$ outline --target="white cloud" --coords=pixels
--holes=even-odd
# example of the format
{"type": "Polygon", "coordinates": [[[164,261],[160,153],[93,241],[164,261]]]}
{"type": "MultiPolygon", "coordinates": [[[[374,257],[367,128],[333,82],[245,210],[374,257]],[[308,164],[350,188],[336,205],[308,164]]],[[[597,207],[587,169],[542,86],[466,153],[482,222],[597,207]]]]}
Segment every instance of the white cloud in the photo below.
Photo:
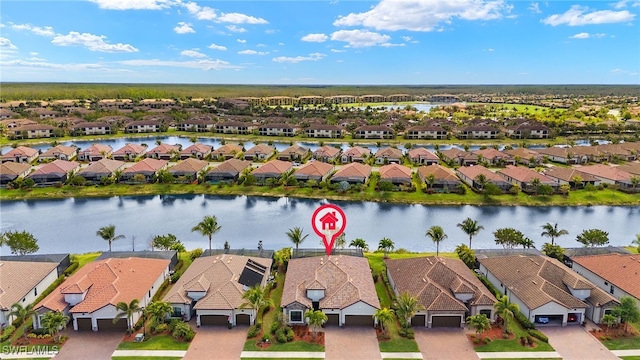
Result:
{"type": "Polygon", "coordinates": [[[198,49],[193,49],[191,50],[183,50],[180,54],[183,56],[195,58],[205,58],[208,56],[198,51],[198,49]]]}
{"type": "Polygon", "coordinates": [[[540,10],[539,3],[535,2],[532,2],[528,8],[528,10],[529,10],[535,13],[539,14],[543,11],[540,10]]]}
{"type": "Polygon", "coordinates": [[[89,0],[95,3],[102,9],[117,10],[158,10],[168,8],[177,2],[173,0],[89,0]]]}
{"type": "Polygon", "coordinates": [[[391,38],[390,36],[364,30],[340,30],[331,34],[331,40],[347,42],[349,47],[355,47],[353,48],[363,47],[367,47],[379,45],[383,44],[388,43],[391,38]]]}
{"type": "Polygon", "coordinates": [[[396,43],[398,44],[390,43],[384,43],[379,46],[386,47],[401,47],[407,45],[403,43],[396,43]]]}
{"type": "Polygon", "coordinates": [[[183,22],[179,22],[174,28],[173,30],[178,34],[184,34],[191,33],[195,33],[195,30],[192,28],[190,23],[183,22]]]}
{"type": "Polygon", "coordinates": [[[216,21],[221,22],[237,24],[268,24],[268,22],[264,19],[238,13],[225,13],[216,19],[216,21]]]}
{"type": "Polygon", "coordinates": [[[336,53],[341,53],[346,52],[346,50],[336,49],[332,49],[329,51],[336,53]]]}
{"type": "Polygon", "coordinates": [[[613,69],[610,71],[612,74],[619,75],[625,75],[634,76],[634,77],[638,75],[638,72],[625,70],[623,69],[615,68],[617,69],[613,69]]]}
{"type": "Polygon", "coordinates": [[[243,39],[237,39],[237,42],[243,44],[245,44],[247,41],[243,39]]]}
{"type": "Polygon", "coordinates": [[[217,18],[217,14],[215,9],[208,7],[202,7],[193,2],[189,2],[181,4],[187,9],[189,13],[193,15],[199,20],[213,20],[217,18]]]}
{"type": "Polygon", "coordinates": [[[52,44],[59,46],[83,46],[92,51],[116,53],[114,52],[136,52],[139,50],[132,45],[119,43],[115,44],[109,44],[105,42],[106,36],[95,35],[88,33],[81,33],[72,31],[65,35],[57,35],[52,39],[52,44]]]}
{"type": "Polygon", "coordinates": [[[316,61],[321,60],[327,55],[320,53],[312,53],[307,56],[287,57],[283,56],[274,58],[273,59],[274,62],[285,63],[298,63],[304,61],[316,61]]]}
{"type": "Polygon", "coordinates": [[[317,43],[325,42],[328,38],[328,36],[322,33],[317,33],[315,34],[309,34],[302,37],[301,40],[307,42],[319,42],[317,43]]]}
{"type": "Polygon", "coordinates": [[[4,51],[8,51],[17,50],[17,48],[9,39],[4,37],[0,37],[0,49],[4,51]]]}
{"type": "Polygon", "coordinates": [[[613,7],[616,9],[621,9],[626,7],[630,4],[631,7],[640,7],[640,0],[621,0],[614,4],[613,3],[613,7]]]}
{"type": "Polygon", "coordinates": [[[207,47],[214,50],[226,51],[228,49],[224,46],[223,46],[212,43],[212,44],[207,47]]]}
{"type": "Polygon", "coordinates": [[[586,32],[582,32],[571,36],[568,38],[575,39],[581,39],[598,38],[602,38],[606,36],[606,34],[604,33],[599,33],[591,34],[586,32]]]}
{"type": "Polygon", "coordinates": [[[618,11],[605,10],[595,11],[587,13],[588,8],[577,5],[573,5],[569,10],[562,14],[554,14],[542,20],[543,23],[548,25],[555,26],[565,24],[569,26],[576,26],[598,24],[616,23],[632,21],[635,17],[635,14],[630,13],[628,10],[618,11]]]}
{"type": "Polygon", "coordinates": [[[155,59],[137,59],[133,60],[120,61],[119,64],[130,66],[142,66],[147,67],[151,66],[164,67],[176,67],[200,69],[206,71],[210,70],[233,69],[239,69],[242,67],[235,65],[231,65],[230,63],[218,59],[214,60],[206,59],[200,60],[178,61],[171,61],[155,59]]]}
{"type": "Polygon", "coordinates": [[[229,31],[239,33],[243,33],[247,31],[245,28],[236,26],[237,25],[229,25],[225,27],[229,30],[229,31]]]}
{"type": "Polygon", "coordinates": [[[117,71],[119,72],[127,70],[114,69],[108,68],[101,64],[89,63],[71,63],[65,64],[49,63],[45,61],[39,60],[28,61],[24,60],[12,60],[10,61],[0,62],[0,66],[5,67],[34,68],[43,69],[72,71],[117,71]]]}
{"type": "Polygon", "coordinates": [[[422,31],[434,31],[440,23],[449,23],[455,18],[466,20],[492,20],[501,18],[512,10],[512,5],[508,5],[504,0],[433,0],[429,1],[411,0],[400,1],[396,0],[382,0],[367,12],[359,13],[352,13],[338,18],[332,25],[339,26],[363,26],[381,30],[395,31],[399,30],[422,31]]]}
{"type": "Polygon", "coordinates": [[[11,26],[13,30],[18,30],[22,31],[23,30],[30,31],[35,34],[41,36],[52,37],[56,35],[52,27],[51,26],[47,26],[43,27],[33,26],[29,24],[12,24],[11,26]]]}
{"type": "Polygon", "coordinates": [[[40,54],[37,52],[30,52],[29,55],[32,56],[37,56],[40,54]]]}
{"type": "Polygon", "coordinates": [[[260,52],[253,50],[249,50],[249,49],[247,50],[243,50],[238,52],[238,54],[245,55],[266,55],[269,53],[267,52],[260,52]]]}

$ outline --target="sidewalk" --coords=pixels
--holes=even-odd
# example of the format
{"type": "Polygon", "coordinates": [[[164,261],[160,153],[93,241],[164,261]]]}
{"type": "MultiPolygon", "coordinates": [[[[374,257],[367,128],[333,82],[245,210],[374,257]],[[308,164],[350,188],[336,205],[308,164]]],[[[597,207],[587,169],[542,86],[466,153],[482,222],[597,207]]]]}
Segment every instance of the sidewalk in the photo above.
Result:
{"type": "Polygon", "coordinates": [[[555,352],[476,352],[477,356],[481,359],[498,359],[521,358],[533,359],[544,358],[562,358],[558,353],[554,351],[555,352]]]}
{"type": "Polygon", "coordinates": [[[422,360],[423,358],[422,353],[418,352],[381,352],[381,358],[384,359],[392,358],[393,359],[418,359],[422,360]]]}
{"type": "Polygon", "coordinates": [[[640,349],[629,349],[627,350],[610,350],[613,354],[619,357],[622,356],[640,356],[640,349]]]}
{"type": "Polygon", "coordinates": [[[290,352],[268,351],[242,351],[240,358],[262,358],[279,359],[294,358],[317,359],[325,359],[325,352],[290,352]]]}
{"type": "Polygon", "coordinates": [[[186,351],[180,350],[115,350],[112,355],[112,357],[118,356],[123,357],[173,357],[180,358],[185,357],[186,351]]]}

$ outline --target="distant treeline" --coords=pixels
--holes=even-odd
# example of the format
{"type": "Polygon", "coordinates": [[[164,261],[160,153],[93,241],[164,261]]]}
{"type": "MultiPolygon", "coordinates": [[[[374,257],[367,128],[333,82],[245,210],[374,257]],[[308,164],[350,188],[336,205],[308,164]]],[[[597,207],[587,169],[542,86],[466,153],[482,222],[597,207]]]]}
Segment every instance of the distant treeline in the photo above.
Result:
{"type": "Polygon", "coordinates": [[[597,96],[637,96],[640,92],[640,86],[636,85],[451,85],[399,86],[317,85],[219,85],[181,84],[117,84],[95,83],[8,83],[0,83],[0,102],[19,100],[42,100],[46,101],[68,99],[115,99],[119,98],[136,99],[152,99],[169,98],[173,99],[208,98],[257,97],[282,96],[311,96],[356,95],[373,94],[388,95],[401,93],[413,95],[457,94],[550,95],[597,96]]]}

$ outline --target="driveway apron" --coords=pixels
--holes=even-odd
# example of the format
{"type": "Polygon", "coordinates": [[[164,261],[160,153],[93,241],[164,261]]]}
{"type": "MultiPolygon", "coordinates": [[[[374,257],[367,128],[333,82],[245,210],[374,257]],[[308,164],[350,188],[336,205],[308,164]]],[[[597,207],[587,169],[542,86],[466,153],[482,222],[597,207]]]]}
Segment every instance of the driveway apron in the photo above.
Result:
{"type": "Polygon", "coordinates": [[[564,359],[571,359],[594,360],[619,359],[612,353],[599,341],[585,330],[585,328],[578,326],[567,326],[565,327],[540,327],[539,329],[549,338],[549,342],[562,357],[564,359]]]}
{"type": "Polygon", "coordinates": [[[374,327],[359,327],[355,326],[342,328],[332,326],[328,326],[324,329],[325,333],[325,359],[329,360],[338,359],[345,359],[354,360],[359,359],[368,360],[381,359],[376,333],[374,327]]]}
{"type": "Polygon", "coordinates": [[[220,326],[203,326],[196,329],[196,335],[192,341],[186,354],[183,359],[187,360],[216,359],[239,359],[241,355],[246,339],[248,328],[247,326],[240,326],[230,329],[220,326]]]}
{"type": "Polygon", "coordinates": [[[69,338],[59,352],[54,358],[56,360],[71,360],[84,359],[107,360],[111,359],[112,354],[123,339],[125,334],[122,332],[96,331],[86,331],[76,332],[70,331],[66,333],[69,338]]]}
{"type": "Polygon", "coordinates": [[[445,359],[468,360],[475,360],[479,359],[474,350],[463,329],[434,329],[418,328],[414,328],[415,339],[423,356],[423,359],[429,359],[438,360],[445,359]]]}

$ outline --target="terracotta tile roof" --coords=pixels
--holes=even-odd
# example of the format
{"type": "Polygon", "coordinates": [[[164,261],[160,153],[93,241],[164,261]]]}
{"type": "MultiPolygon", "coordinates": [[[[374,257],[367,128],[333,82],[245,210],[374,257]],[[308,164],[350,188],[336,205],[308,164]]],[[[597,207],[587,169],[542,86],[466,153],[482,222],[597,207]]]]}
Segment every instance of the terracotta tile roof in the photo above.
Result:
{"type": "Polygon", "coordinates": [[[78,163],[74,161],[69,161],[57,159],[50,163],[44,165],[35,171],[28,176],[38,175],[49,174],[66,174],[74,170],[79,167],[78,163]]]}
{"type": "Polygon", "coordinates": [[[251,161],[249,161],[232,158],[221,163],[213,169],[208,172],[211,173],[228,173],[237,174],[241,172],[245,169],[251,166],[251,161]]]}
{"type": "Polygon", "coordinates": [[[412,159],[416,158],[420,158],[420,157],[432,160],[439,160],[438,156],[432,152],[425,148],[421,147],[417,147],[410,150],[409,149],[408,156],[412,159]]]}
{"type": "MultiPolygon", "coordinates": [[[[163,300],[172,303],[192,304],[192,299],[187,296],[187,291],[205,291],[206,295],[195,303],[194,309],[237,309],[245,300],[241,299],[245,288],[238,280],[249,260],[270,269],[272,263],[271,259],[224,254],[222,255],[201,257],[194,260],[190,266],[181,277],[169,291],[163,300]]],[[[268,269],[261,282],[264,282],[269,273],[268,269]]]]}
{"type": "Polygon", "coordinates": [[[466,151],[455,148],[454,148],[449,149],[440,151],[440,153],[444,158],[453,159],[457,158],[458,157],[463,157],[468,154],[466,151]]]}
{"type": "Polygon", "coordinates": [[[177,145],[165,144],[160,144],[155,147],[147,152],[147,155],[154,154],[167,154],[172,152],[176,152],[180,151],[181,146],[177,145]]]}
{"type": "Polygon", "coordinates": [[[7,175],[19,176],[26,173],[31,169],[31,165],[27,163],[19,163],[11,161],[0,163],[0,174],[7,175]]]}
{"type": "Polygon", "coordinates": [[[52,272],[56,272],[58,263],[50,262],[3,261],[0,261],[0,310],[6,310],[10,309],[12,305],[19,302],[33,291],[33,288],[52,272]]]}
{"type": "Polygon", "coordinates": [[[271,160],[252,172],[253,175],[263,175],[282,174],[292,169],[292,163],[287,161],[275,160],[271,160]]]}
{"type": "Polygon", "coordinates": [[[160,160],[151,158],[145,158],[131,166],[123,171],[123,174],[133,173],[154,172],[158,171],[167,165],[168,161],[164,160],[160,160]]]}
{"type": "Polygon", "coordinates": [[[527,160],[531,158],[532,157],[537,158],[541,157],[540,153],[537,151],[530,149],[520,147],[515,149],[509,150],[503,150],[503,152],[510,155],[515,158],[517,156],[521,158],[521,159],[525,159],[527,160]]]}
{"type": "Polygon", "coordinates": [[[306,291],[310,285],[312,289],[318,289],[321,285],[325,290],[325,297],[320,300],[320,308],[342,309],[355,303],[361,301],[375,308],[380,308],[367,258],[338,255],[290,259],[283,291],[281,305],[285,307],[296,302],[310,308],[312,307],[311,300],[306,297],[306,291]]]}
{"type": "Polygon", "coordinates": [[[53,157],[57,154],[63,154],[67,156],[70,156],[76,153],[77,149],[76,147],[60,145],[51,148],[47,150],[47,151],[40,155],[40,157],[53,157]]]}
{"type": "Polygon", "coordinates": [[[640,175],[640,163],[636,162],[632,163],[626,163],[628,164],[618,166],[618,170],[619,169],[634,175],[640,175]]]}
{"type": "Polygon", "coordinates": [[[583,181],[592,182],[598,181],[598,179],[592,175],[587,173],[582,172],[575,168],[567,168],[555,166],[553,167],[547,168],[544,170],[544,174],[552,178],[554,178],[569,182],[573,181],[574,177],[579,176],[583,181]]]}
{"type": "Polygon", "coordinates": [[[372,169],[370,165],[363,164],[357,163],[351,163],[344,166],[337,171],[332,177],[333,179],[338,178],[361,178],[365,179],[369,177],[372,169]]]}
{"type": "Polygon", "coordinates": [[[134,144],[126,144],[126,145],[119,149],[113,152],[113,155],[123,155],[132,153],[133,154],[141,154],[145,152],[146,151],[146,147],[140,145],[134,144]]]}
{"type": "Polygon", "coordinates": [[[340,153],[341,149],[332,146],[328,146],[326,145],[317,149],[313,154],[317,157],[321,157],[326,156],[330,158],[334,157],[340,153]]]}
{"type": "Polygon", "coordinates": [[[345,156],[360,157],[368,156],[372,153],[369,149],[362,147],[356,146],[351,148],[350,148],[343,152],[344,157],[345,156]]]}
{"type": "Polygon", "coordinates": [[[46,124],[27,124],[29,125],[24,125],[17,128],[12,131],[18,132],[23,131],[29,131],[50,130],[54,130],[55,128],[56,127],[46,124]]]}
{"type": "Polygon", "coordinates": [[[79,151],[82,153],[94,155],[98,155],[107,154],[111,153],[113,151],[112,147],[108,145],[98,144],[92,144],[92,145],[83,150],[79,151]]]}
{"type": "Polygon", "coordinates": [[[205,168],[210,164],[207,162],[199,159],[193,158],[187,158],[187,159],[180,161],[175,165],[168,169],[169,173],[183,172],[190,172],[197,173],[205,168]]]}
{"type": "Polygon", "coordinates": [[[428,166],[420,166],[417,171],[419,175],[422,179],[426,179],[432,173],[437,181],[461,182],[459,178],[455,174],[453,170],[442,166],[437,164],[433,164],[428,166]]]}
{"type": "Polygon", "coordinates": [[[236,154],[242,152],[242,147],[238,145],[234,144],[226,144],[213,151],[212,152],[212,156],[227,155],[236,154]]]}
{"type": "Polygon", "coordinates": [[[393,280],[399,294],[406,292],[419,298],[421,304],[428,310],[440,310],[463,311],[467,310],[465,303],[455,297],[456,293],[464,294],[473,293],[469,305],[492,305],[496,300],[492,294],[468,268],[461,260],[430,256],[405,259],[389,259],[385,260],[389,274],[393,280]]]}
{"type": "Polygon", "coordinates": [[[597,164],[595,165],[583,166],[577,167],[578,170],[592,175],[598,177],[614,181],[629,181],[632,175],[618,167],[601,164],[597,164]]]}
{"type": "Polygon", "coordinates": [[[541,154],[543,155],[547,155],[565,158],[569,158],[569,155],[574,153],[571,149],[573,148],[559,147],[551,147],[549,148],[545,148],[537,149],[536,151],[541,154]]]}
{"type": "Polygon", "coordinates": [[[389,158],[398,159],[402,157],[402,151],[396,148],[390,147],[386,147],[381,149],[380,149],[376,152],[375,157],[377,158],[381,158],[385,157],[389,158]]]}
{"type": "Polygon", "coordinates": [[[309,151],[309,149],[305,147],[300,146],[296,144],[295,144],[285,149],[277,154],[280,155],[290,155],[288,154],[295,155],[299,155],[303,156],[307,154],[309,151]]]}
{"type": "Polygon", "coordinates": [[[330,173],[333,169],[333,165],[326,163],[318,161],[312,161],[314,162],[309,162],[305,164],[295,171],[294,175],[318,176],[322,177],[330,173]]]}
{"type": "Polygon", "coordinates": [[[471,152],[476,155],[481,155],[483,158],[491,160],[498,158],[511,158],[511,155],[505,153],[500,151],[493,148],[485,148],[487,149],[482,149],[471,152]]]}
{"type": "Polygon", "coordinates": [[[487,181],[498,183],[505,183],[506,181],[499,175],[489,170],[483,166],[479,165],[469,166],[458,167],[457,171],[467,177],[473,180],[479,175],[482,174],[486,177],[487,181]]]}
{"type": "Polygon", "coordinates": [[[530,183],[536,178],[538,178],[542,184],[546,184],[555,185],[556,181],[550,178],[543,174],[537,172],[527,167],[519,166],[508,165],[503,169],[498,170],[498,174],[505,176],[505,177],[514,179],[520,182],[526,183],[530,183]]]}
{"type": "Polygon", "coordinates": [[[276,150],[274,147],[266,144],[259,144],[244,152],[246,156],[247,155],[260,154],[270,154],[276,150]]]}
{"type": "Polygon", "coordinates": [[[397,164],[389,164],[380,167],[379,171],[381,179],[398,179],[402,178],[407,179],[412,179],[412,173],[411,169],[403,165],[397,164]]]}
{"type": "Polygon", "coordinates": [[[614,253],[610,254],[587,256],[582,256],[572,257],[573,262],[582,266],[605,280],[638,299],[640,299],[640,255],[636,254],[629,254],[627,255],[614,253]]]}
{"type": "Polygon", "coordinates": [[[184,149],[180,151],[180,154],[184,154],[201,153],[205,154],[211,151],[212,151],[213,147],[212,146],[199,143],[195,143],[184,149]]]}
{"type": "Polygon", "coordinates": [[[92,163],[87,167],[79,171],[78,175],[83,176],[83,174],[106,174],[106,173],[110,174],[122,168],[125,164],[125,162],[117,160],[107,159],[103,159],[92,163]]]}
{"type": "Polygon", "coordinates": [[[115,306],[120,302],[129,303],[132,299],[143,299],[153,284],[168,268],[170,261],[162,259],[132,258],[111,258],[97,261],[87,264],[70,277],[34,307],[37,309],[42,307],[52,310],[62,311],[68,307],[63,294],[77,294],[87,291],[83,300],[70,309],[71,313],[85,312],[90,313],[110,304],[115,306]]]}
{"type": "Polygon", "coordinates": [[[5,154],[2,155],[2,158],[14,158],[18,156],[23,156],[30,157],[34,155],[38,154],[38,150],[36,149],[24,146],[19,146],[13,149],[12,149],[5,154]]]}

